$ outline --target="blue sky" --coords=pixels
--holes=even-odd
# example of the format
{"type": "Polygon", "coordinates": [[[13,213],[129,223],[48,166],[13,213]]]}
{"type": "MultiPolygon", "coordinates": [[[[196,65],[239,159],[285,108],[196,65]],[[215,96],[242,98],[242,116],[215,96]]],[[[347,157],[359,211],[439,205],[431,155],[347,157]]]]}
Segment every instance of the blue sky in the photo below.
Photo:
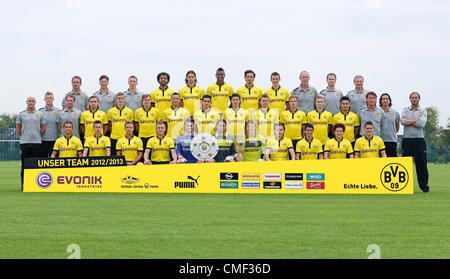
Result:
{"type": "Polygon", "coordinates": [[[272,71],[280,72],[282,86],[292,91],[299,83],[298,76],[303,69],[311,73],[310,84],[320,90],[326,87],[325,77],[328,72],[337,73],[337,88],[345,92],[353,89],[352,79],[357,73],[365,76],[365,88],[380,93],[387,92],[391,94],[395,108],[399,111],[409,104],[408,94],[417,90],[422,96],[422,106],[436,106],[440,112],[440,121],[443,126],[450,115],[449,100],[446,83],[449,79],[450,51],[450,1],[357,0],[317,1],[238,1],[231,0],[215,1],[141,1],[56,0],[52,1],[11,1],[3,3],[0,12],[0,61],[1,65],[0,86],[3,95],[9,101],[0,103],[0,112],[14,113],[24,109],[26,96],[37,96],[39,107],[43,106],[43,95],[47,90],[56,93],[56,104],[60,105],[63,95],[71,90],[70,79],[74,74],[83,77],[82,89],[90,95],[98,89],[98,76],[106,73],[110,78],[110,89],[116,92],[126,90],[128,76],[135,75],[139,78],[138,89],[147,93],[157,87],[156,75],[163,70],[171,74],[170,88],[177,90],[184,86],[184,77],[187,70],[196,70],[199,85],[205,88],[215,81],[214,72],[219,67],[226,69],[226,81],[236,89],[244,84],[243,73],[247,68],[256,71],[255,84],[264,89],[271,87],[269,76],[272,71]]]}

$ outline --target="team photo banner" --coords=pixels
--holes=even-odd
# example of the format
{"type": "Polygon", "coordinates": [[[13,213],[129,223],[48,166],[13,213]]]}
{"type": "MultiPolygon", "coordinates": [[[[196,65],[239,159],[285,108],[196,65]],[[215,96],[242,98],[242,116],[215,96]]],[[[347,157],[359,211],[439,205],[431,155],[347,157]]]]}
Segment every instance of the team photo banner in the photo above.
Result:
{"type": "MultiPolygon", "coordinates": [[[[277,161],[191,164],[119,166],[98,166],[98,162],[94,162],[95,166],[89,165],[94,160],[107,160],[109,157],[99,158],[91,157],[88,161],[78,161],[80,165],[84,163],[88,166],[67,166],[67,160],[73,164],[77,162],[71,160],[82,160],[87,158],[64,158],[64,166],[60,160],[59,167],[43,161],[56,162],[57,159],[35,159],[34,163],[28,162],[28,166],[34,166],[38,163],[53,166],[48,168],[25,168],[24,173],[24,192],[105,192],[128,193],[262,193],[311,194],[413,194],[413,166],[412,157],[361,159],[294,161],[277,161]]],[[[110,163],[120,163],[120,161],[110,161],[110,163]]],[[[112,159],[119,160],[119,156],[112,159]]]]}

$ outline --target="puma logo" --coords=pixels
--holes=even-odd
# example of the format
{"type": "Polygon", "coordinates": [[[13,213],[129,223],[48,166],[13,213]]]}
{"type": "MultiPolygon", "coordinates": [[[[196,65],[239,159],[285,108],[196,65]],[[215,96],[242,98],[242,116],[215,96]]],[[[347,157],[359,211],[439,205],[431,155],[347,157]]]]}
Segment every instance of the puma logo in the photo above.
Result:
{"type": "Polygon", "coordinates": [[[192,180],[196,183],[197,187],[198,185],[198,180],[200,176],[198,176],[195,180],[193,177],[189,176],[186,178],[192,180]]]}

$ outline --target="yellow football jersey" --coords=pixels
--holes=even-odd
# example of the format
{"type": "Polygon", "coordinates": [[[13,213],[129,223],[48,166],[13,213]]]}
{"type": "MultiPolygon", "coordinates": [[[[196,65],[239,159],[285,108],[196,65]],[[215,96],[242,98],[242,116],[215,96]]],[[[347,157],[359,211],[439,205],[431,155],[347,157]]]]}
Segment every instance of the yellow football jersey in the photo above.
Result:
{"type": "Polygon", "coordinates": [[[273,137],[271,137],[268,141],[266,145],[266,150],[270,148],[270,158],[272,161],[289,160],[289,149],[293,148],[293,146],[292,141],[288,138],[284,137],[280,140],[278,140],[273,137]]]}
{"type": "Polygon", "coordinates": [[[318,159],[319,154],[323,153],[322,143],[317,139],[313,138],[310,142],[305,138],[304,138],[298,142],[296,148],[296,153],[300,153],[300,160],[313,160],[318,159]]]}
{"type": "Polygon", "coordinates": [[[245,85],[238,89],[236,93],[241,97],[241,107],[244,109],[251,111],[251,110],[255,111],[258,110],[259,99],[263,93],[262,89],[254,85],[250,88],[249,88],[245,85]]]}
{"type": "Polygon", "coordinates": [[[216,82],[208,87],[206,94],[212,97],[211,102],[212,100],[212,108],[217,109],[220,113],[224,113],[228,106],[229,102],[229,97],[234,93],[233,88],[232,86],[226,83],[222,85],[218,85],[216,82]]]}
{"type": "Polygon", "coordinates": [[[233,108],[228,108],[225,112],[222,118],[226,121],[227,125],[227,136],[245,136],[245,124],[249,119],[249,115],[248,111],[242,108],[240,108],[237,110],[231,109],[233,108]]]}
{"type": "Polygon", "coordinates": [[[103,135],[98,138],[94,136],[90,137],[88,137],[85,141],[85,143],[84,148],[88,148],[89,152],[88,155],[91,156],[107,156],[106,150],[111,147],[110,137],[104,136],[103,135]]]}
{"type": "Polygon", "coordinates": [[[182,107],[179,107],[179,108],[175,110],[171,107],[167,109],[162,113],[162,120],[167,123],[167,130],[166,135],[167,135],[173,139],[175,139],[180,135],[183,133],[183,128],[184,122],[188,117],[189,119],[190,114],[188,110],[182,107]]]}
{"type": "Polygon", "coordinates": [[[332,138],[327,141],[325,145],[324,152],[329,152],[329,159],[343,159],[347,158],[347,155],[353,154],[353,150],[350,141],[347,140],[343,138],[339,143],[335,138],[332,138]]]}
{"type": "Polygon", "coordinates": [[[357,139],[355,144],[354,151],[355,153],[359,151],[359,157],[362,158],[379,158],[380,156],[379,152],[385,150],[385,146],[383,141],[380,137],[374,136],[369,141],[365,136],[357,139]]]}
{"type": "Polygon", "coordinates": [[[292,140],[298,140],[302,138],[302,125],[307,123],[306,122],[306,115],[303,111],[297,110],[294,113],[289,110],[288,110],[281,112],[280,118],[280,122],[284,124],[285,126],[285,137],[287,137],[291,139],[292,140]]]}
{"type": "MultiPolygon", "coordinates": [[[[94,122],[98,120],[102,122],[103,126],[104,125],[108,124],[108,120],[107,115],[106,113],[98,109],[94,112],[93,112],[89,110],[82,112],[80,120],[80,124],[85,126],[85,138],[93,136],[95,133],[93,127],[94,122]]],[[[103,129],[102,132],[103,134],[103,129]]]]}
{"type": "Polygon", "coordinates": [[[159,87],[151,92],[151,102],[154,103],[156,108],[161,112],[162,112],[171,106],[171,97],[172,95],[175,91],[169,88],[165,90],[161,90],[159,87]]]}
{"type": "Polygon", "coordinates": [[[205,94],[205,92],[203,88],[197,85],[193,87],[185,86],[179,90],[180,97],[183,101],[183,107],[189,111],[191,117],[192,116],[193,116],[195,112],[201,110],[201,99],[205,94]]]}
{"type": "Polygon", "coordinates": [[[134,161],[137,157],[139,152],[143,152],[143,144],[141,139],[135,136],[130,137],[132,138],[126,138],[128,137],[124,136],[118,140],[116,146],[116,151],[120,151],[122,152],[122,156],[125,156],[125,161],[130,162],[134,161]]]}
{"type": "Polygon", "coordinates": [[[345,125],[345,133],[344,131],[343,137],[351,142],[355,141],[354,129],[360,126],[360,123],[358,115],[350,111],[345,115],[341,112],[338,113],[333,116],[333,126],[336,124],[340,123],[345,125]]]}
{"type": "Polygon", "coordinates": [[[151,138],[150,138],[147,143],[146,149],[150,149],[150,156],[149,154],[150,161],[155,162],[167,162],[172,161],[171,154],[171,150],[175,148],[175,145],[173,139],[167,136],[165,136],[161,139],[160,139],[156,136],[151,138]]]}
{"type": "Polygon", "coordinates": [[[268,95],[270,100],[269,107],[272,109],[278,109],[280,116],[283,111],[285,111],[286,106],[286,103],[290,101],[289,100],[290,95],[288,90],[284,88],[280,88],[276,90],[272,87],[272,88],[266,90],[264,93],[268,95]]]}
{"type": "Polygon", "coordinates": [[[313,110],[307,114],[307,122],[313,125],[314,126],[314,130],[313,137],[318,139],[319,140],[324,143],[325,142],[329,139],[328,134],[328,127],[332,125],[332,115],[330,112],[326,111],[325,110],[319,113],[317,110],[313,110]]]}
{"type": "Polygon", "coordinates": [[[135,122],[139,124],[139,131],[138,136],[141,138],[148,138],[156,135],[156,122],[161,119],[161,114],[159,110],[153,107],[149,110],[146,110],[142,107],[135,111],[134,120],[135,122]]]}
{"type": "Polygon", "coordinates": [[[59,138],[55,141],[55,143],[53,149],[53,151],[58,151],[59,153],[58,157],[77,157],[79,151],[83,151],[83,146],[80,139],[74,136],[69,137],[71,138],[67,138],[64,136],[59,138]]]}
{"type": "Polygon", "coordinates": [[[273,110],[269,109],[265,112],[261,109],[258,110],[258,111],[249,115],[249,119],[254,120],[257,124],[257,134],[261,137],[265,139],[273,135],[273,129],[274,123],[280,122],[279,121],[279,116],[278,112],[273,110]]]}
{"type": "Polygon", "coordinates": [[[213,109],[209,109],[209,110],[205,112],[203,111],[198,111],[194,113],[194,120],[195,126],[197,133],[211,133],[213,136],[215,133],[215,127],[218,121],[221,118],[220,113],[213,109]]]}
{"type": "Polygon", "coordinates": [[[125,136],[126,132],[125,131],[125,122],[129,120],[129,121],[133,121],[134,119],[134,113],[132,110],[125,106],[121,109],[119,109],[115,106],[109,110],[107,116],[108,116],[108,120],[111,124],[112,129],[110,137],[112,139],[117,140],[124,136],[125,136]]]}

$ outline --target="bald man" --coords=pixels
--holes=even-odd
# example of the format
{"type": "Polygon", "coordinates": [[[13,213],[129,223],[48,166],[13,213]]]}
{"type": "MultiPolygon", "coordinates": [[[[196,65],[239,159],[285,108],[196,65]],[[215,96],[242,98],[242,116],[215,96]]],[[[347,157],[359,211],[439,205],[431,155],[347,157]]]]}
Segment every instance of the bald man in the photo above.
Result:
{"type": "Polygon", "coordinates": [[[29,96],[26,101],[27,109],[19,113],[16,122],[16,130],[20,138],[21,162],[22,160],[21,175],[21,179],[22,191],[23,189],[23,163],[25,158],[41,157],[41,152],[42,136],[45,132],[46,126],[46,122],[42,112],[36,110],[36,98],[29,96]]]}

